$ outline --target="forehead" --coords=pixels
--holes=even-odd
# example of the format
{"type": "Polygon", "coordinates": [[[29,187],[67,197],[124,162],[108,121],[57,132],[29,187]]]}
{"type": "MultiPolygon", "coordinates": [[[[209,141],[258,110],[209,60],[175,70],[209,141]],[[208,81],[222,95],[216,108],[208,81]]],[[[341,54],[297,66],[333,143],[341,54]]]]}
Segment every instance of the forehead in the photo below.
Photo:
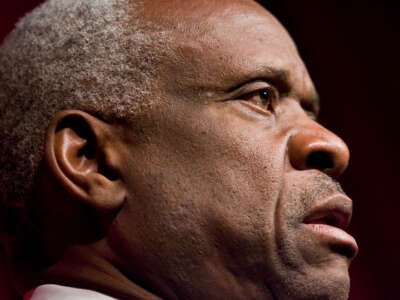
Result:
{"type": "Polygon", "coordinates": [[[295,85],[306,86],[313,89],[305,67],[299,56],[295,45],[282,25],[267,11],[255,2],[246,0],[232,1],[219,0],[217,1],[173,1],[165,7],[159,6],[157,11],[163,11],[162,15],[153,15],[152,18],[158,17],[159,22],[164,23],[166,28],[173,28],[172,39],[170,46],[170,56],[167,60],[167,76],[170,82],[171,76],[180,82],[180,89],[185,85],[188,89],[219,90],[226,90],[243,81],[252,79],[252,77],[263,77],[272,70],[276,70],[282,74],[287,74],[287,80],[295,85]]]}

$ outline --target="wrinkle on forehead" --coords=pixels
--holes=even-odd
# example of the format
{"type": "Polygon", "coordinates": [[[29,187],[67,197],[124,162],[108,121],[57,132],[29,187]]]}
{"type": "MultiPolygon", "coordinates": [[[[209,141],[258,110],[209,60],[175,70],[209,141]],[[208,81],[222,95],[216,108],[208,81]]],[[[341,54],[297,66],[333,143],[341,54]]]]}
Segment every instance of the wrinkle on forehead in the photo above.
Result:
{"type": "Polygon", "coordinates": [[[201,90],[205,91],[209,94],[213,91],[222,91],[232,87],[235,81],[243,80],[258,69],[269,67],[274,69],[289,71],[291,81],[297,85],[299,90],[312,89],[314,88],[303,63],[298,54],[296,46],[285,29],[276,18],[256,2],[248,0],[207,0],[159,0],[157,1],[144,1],[144,15],[170,33],[169,56],[166,61],[169,89],[174,88],[181,94],[192,94],[201,90]]]}
{"type": "Polygon", "coordinates": [[[182,21],[184,20],[201,21],[211,16],[217,12],[228,10],[233,7],[247,7],[262,8],[259,4],[252,0],[142,0],[141,3],[143,4],[144,12],[143,16],[153,20],[151,21],[165,22],[169,23],[170,20],[178,20],[182,21]]]}
{"type": "Polygon", "coordinates": [[[141,17],[146,22],[152,23],[165,30],[170,30],[172,34],[184,36],[186,38],[199,38],[212,32],[214,28],[224,25],[233,25],[226,23],[226,18],[230,18],[237,26],[246,26],[250,19],[254,19],[258,14],[263,24],[267,23],[272,27],[280,27],[287,34],[285,29],[281,26],[278,20],[258,3],[252,0],[156,0],[144,0],[140,2],[142,9],[141,17]]]}

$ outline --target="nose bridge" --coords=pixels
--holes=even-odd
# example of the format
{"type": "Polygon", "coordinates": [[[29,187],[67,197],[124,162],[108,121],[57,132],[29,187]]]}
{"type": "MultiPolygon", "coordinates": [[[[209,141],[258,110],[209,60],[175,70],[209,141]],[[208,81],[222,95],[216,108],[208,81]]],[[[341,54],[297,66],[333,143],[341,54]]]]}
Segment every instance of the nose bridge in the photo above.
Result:
{"type": "Polygon", "coordinates": [[[339,177],[344,172],[348,165],[350,153],[347,145],[335,134],[311,119],[306,120],[308,121],[303,121],[291,135],[288,142],[288,155],[292,166],[299,170],[318,169],[335,178],[339,177]]]}

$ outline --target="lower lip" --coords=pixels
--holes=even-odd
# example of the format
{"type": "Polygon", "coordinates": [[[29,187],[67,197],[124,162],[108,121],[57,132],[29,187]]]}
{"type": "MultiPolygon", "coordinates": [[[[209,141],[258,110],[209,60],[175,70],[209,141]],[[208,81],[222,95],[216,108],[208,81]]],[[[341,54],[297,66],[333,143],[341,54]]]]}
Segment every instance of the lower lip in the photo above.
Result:
{"type": "Polygon", "coordinates": [[[307,227],[317,234],[321,236],[321,238],[326,238],[331,242],[337,244],[347,245],[351,247],[356,250],[357,253],[358,247],[356,241],[353,237],[341,229],[340,228],[324,224],[305,224],[307,227]]]}

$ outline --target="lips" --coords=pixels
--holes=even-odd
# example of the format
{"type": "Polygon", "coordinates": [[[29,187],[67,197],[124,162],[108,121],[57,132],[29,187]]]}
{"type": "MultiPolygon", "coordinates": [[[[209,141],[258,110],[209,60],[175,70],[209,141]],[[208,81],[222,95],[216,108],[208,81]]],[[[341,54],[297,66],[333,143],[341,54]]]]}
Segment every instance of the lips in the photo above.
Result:
{"type": "Polygon", "coordinates": [[[313,231],[317,238],[329,245],[332,250],[351,259],[355,257],[358,251],[358,247],[354,238],[345,231],[350,222],[352,213],[352,201],[342,194],[340,194],[329,198],[321,204],[313,208],[304,219],[303,222],[309,230],[313,231]]]}

